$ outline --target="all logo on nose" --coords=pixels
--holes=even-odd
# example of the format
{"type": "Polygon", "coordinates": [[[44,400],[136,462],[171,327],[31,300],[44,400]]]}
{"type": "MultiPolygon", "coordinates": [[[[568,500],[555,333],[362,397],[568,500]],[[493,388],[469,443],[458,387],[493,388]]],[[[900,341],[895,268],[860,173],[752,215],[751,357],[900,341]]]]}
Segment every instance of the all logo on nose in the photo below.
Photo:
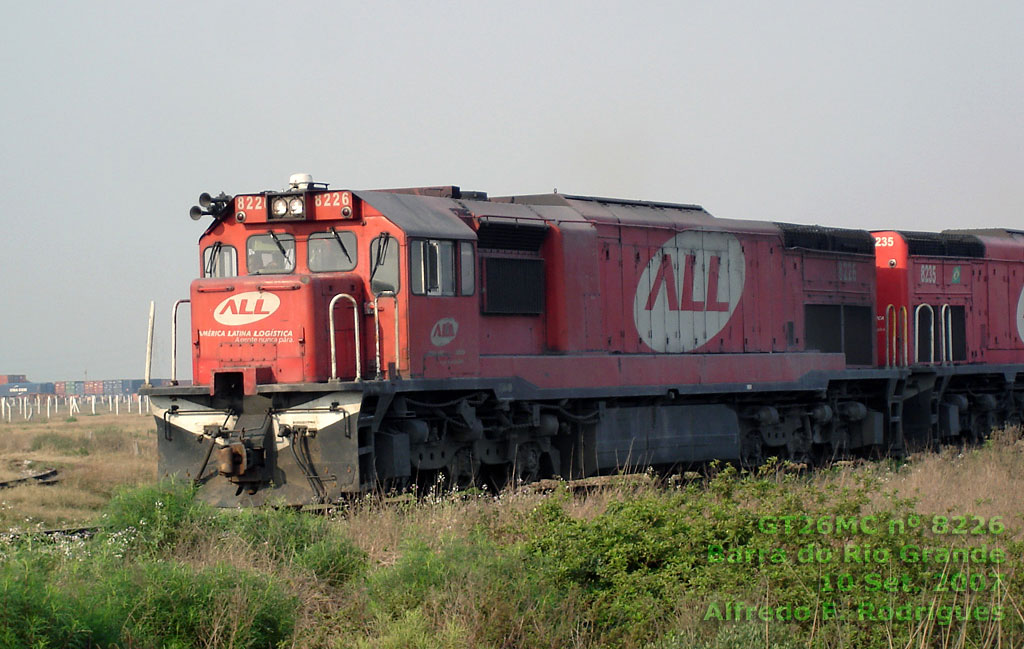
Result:
{"type": "Polygon", "coordinates": [[[745,261],[741,245],[733,235],[718,232],[687,231],[678,234],[661,246],[651,258],[639,279],[634,300],[634,321],[641,340],[655,352],[690,352],[705,344],[726,326],[742,295],[745,279],[745,261]]]}
{"type": "Polygon", "coordinates": [[[251,291],[228,297],[217,305],[213,311],[214,318],[218,323],[228,326],[234,326],[248,324],[261,320],[273,314],[280,307],[280,299],[276,294],[256,291],[251,291]]]}

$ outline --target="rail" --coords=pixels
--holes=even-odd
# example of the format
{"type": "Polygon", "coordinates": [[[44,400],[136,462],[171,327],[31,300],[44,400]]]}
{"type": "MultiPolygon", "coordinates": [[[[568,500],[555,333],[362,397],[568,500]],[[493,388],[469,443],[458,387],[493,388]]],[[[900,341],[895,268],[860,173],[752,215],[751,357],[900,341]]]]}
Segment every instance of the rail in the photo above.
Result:
{"type": "Polygon", "coordinates": [[[921,330],[920,323],[922,310],[926,310],[929,314],[929,358],[926,362],[933,365],[935,361],[935,354],[934,350],[935,346],[935,318],[934,309],[927,303],[918,305],[915,309],[915,364],[920,364],[920,342],[921,330]]]}
{"type": "Polygon", "coordinates": [[[940,338],[942,342],[941,357],[941,364],[952,363],[952,321],[951,306],[947,303],[940,306],[940,338]]]}
{"type": "Polygon", "coordinates": [[[171,385],[177,385],[176,370],[177,344],[177,316],[180,305],[191,302],[187,299],[176,300],[172,308],[171,327],[171,362],[170,377],[171,385]]]}
{"type": "Polygon", "coordinates": [[[395,292],[388,290],[375,295],[373,305],[375,333],[376,363],[376,379],[380,380],[383,376],[381,362],[380,326],[379,321],[379,307],[378,303],[381,298],[391,298],[394,302],[394,330],[395,344],[394,351],[395,359],[396,377],[398,374],[399,360],[399,335],[398,302],[395,292]]]}
{"type": "Polygon", "coordinates": [[[906,366],[909,360],[908,345],[909,319],[907,307],[902,305],[898,310],[895,305],[889,304],[886,309],[885,319],[886,351],[886,367],[895,367],[906,366]],[[902,347],[902,365],[900,361],[900,340],[899,331],[901,319],[903,324],[902,347]]]}
{"type": "Polygon", "coordinates": [[[335,382],[339,380],[337,372],[337,362],[334,309],[339,299],[344,298],[352,303],[354,311],[354,339],[355,361],[355,382],[362,381],[361,362],[361,346],[359,321],[360,317],[358,303],[354,297],[345,293],[341,293],[334,296],[329,305],[330,348],[331,352],[331,375],[330,380],[335,382]]]}

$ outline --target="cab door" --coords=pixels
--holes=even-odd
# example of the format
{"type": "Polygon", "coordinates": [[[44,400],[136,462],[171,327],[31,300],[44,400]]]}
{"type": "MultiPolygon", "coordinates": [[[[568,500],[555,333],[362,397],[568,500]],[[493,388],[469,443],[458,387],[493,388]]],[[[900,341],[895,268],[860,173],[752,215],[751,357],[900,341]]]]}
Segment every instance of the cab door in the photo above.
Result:
{"type": "Polygon", "coordinates": [[[478,288],[475,247],[472,241],[432,239],[412,239],[409,243],[409,266],[410,308],[409,329],[411,362],[414,376],[418,374],[424,378],[441,378],[477,376],[479,368],[479,344],[477,292],[478,288]]]}

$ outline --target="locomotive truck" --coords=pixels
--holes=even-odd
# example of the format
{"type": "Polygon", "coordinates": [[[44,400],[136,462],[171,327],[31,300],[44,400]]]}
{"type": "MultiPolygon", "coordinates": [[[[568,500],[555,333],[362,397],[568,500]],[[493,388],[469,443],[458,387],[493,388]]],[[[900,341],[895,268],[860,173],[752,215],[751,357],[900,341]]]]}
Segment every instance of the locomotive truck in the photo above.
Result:
{"type": "Polygon", "coordinates": [[[199,240],[199,276],[172,311],[172,340],[176,339],[178,306],[189,305],[192,384],[147,388],[156,413],[160,473],[196,481],[202,497],[221,506],[328,503],[365,491],[439,483],[454,488],[556,477],[574,478],[622,470],[695,466],[717,459],[754,467],[770,455],[808,463],[843,457],[905,453],[911,446],[980,439],[995,426],[1019,422],[1024,404],[1024,233],[1000,230],[923,233],[863,230],[715,218],[700,206],[549,193],[499,198],[453,186],[370,191],[333,189],[298,173],[284,190],[201,197],[191,217],[212,219],[199,240]]]}

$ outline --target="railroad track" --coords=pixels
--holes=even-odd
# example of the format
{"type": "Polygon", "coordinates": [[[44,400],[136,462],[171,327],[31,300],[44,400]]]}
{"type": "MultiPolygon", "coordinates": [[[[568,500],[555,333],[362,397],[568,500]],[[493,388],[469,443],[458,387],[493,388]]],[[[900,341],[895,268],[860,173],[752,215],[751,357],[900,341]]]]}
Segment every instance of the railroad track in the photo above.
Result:
{"type": "MultiPolygon", "coordinates": [[[[100,529],[96,527],[74,527],[45,530],[6,532],[0,532],[0,538],[15,539],[21,539],[29,537],[55,540],[61,538],[87,538],[92,536],[100,529]]],[[[58,469],[49,469],[44,471],[24,477],[0,482],[0,489],[10,488],[22,485],[36,485],[47,486],[56,484],[60,481],[58,469]]]]}
{"type": "Polygon", "coordinates": [[[0,532],[0,539],[14,540],[33,539],[45,540],[55,542],[61,539],[85,539],[94,536],[101,528],[97,526],[85,527],[63,528],[44,530],[22,531],[14,531],[0,532]]]}
{"type": "Polygon", "coordinates": [[[21,485],[27,484],[31,484],[47,486],[55,484],[59,482],[59,472],[55,469],[49,469],[39,473],[24,477],[5,481],[0,481],[0,489],[10,488],[21,485]]]}

